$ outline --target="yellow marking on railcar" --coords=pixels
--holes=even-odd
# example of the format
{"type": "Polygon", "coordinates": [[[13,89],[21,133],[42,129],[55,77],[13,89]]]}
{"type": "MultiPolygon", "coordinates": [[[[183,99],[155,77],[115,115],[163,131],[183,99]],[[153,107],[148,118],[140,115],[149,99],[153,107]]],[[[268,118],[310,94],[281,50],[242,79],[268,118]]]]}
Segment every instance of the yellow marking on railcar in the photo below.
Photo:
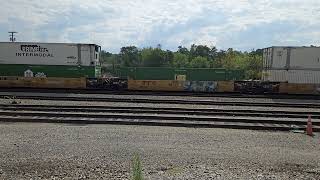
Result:
{"type": "Polygon", "coordinates": [[[31,88],[59,88],[80,89],[78,88],[85,89],[86,87],[86,78],[50,78],[26,77],[0,77],[0,87],[5,87],[10,88],[17,87],[24,88],[22,87],[31,88]]]}
{"type": "Polygon", "coordinates": [[[128,89],[131,90],[142,90],[159,91],[183,91],[184,89],[184,81],[168,80],[130,80],[129,78],[128,83],[128,89]]]}
{"type": "Polygon", "coordinates": [[[234,81],[218,81],[217,92],[234,92],[234,81]]]}
{"type": "Polygon", "coordinates": [[[304,84],[286,83],[280,83],[279,89],[279,93],[297,94],[315,94],[319,93],[317,91],[318,85],[314,84],[304,84]]]}

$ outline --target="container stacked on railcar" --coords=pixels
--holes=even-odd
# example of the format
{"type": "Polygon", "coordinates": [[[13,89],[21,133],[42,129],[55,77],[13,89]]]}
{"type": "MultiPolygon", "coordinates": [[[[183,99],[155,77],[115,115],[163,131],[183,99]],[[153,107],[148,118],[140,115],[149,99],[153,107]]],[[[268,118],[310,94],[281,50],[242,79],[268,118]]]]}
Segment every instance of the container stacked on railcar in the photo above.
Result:
{"type": "Polygon", "coordinates": [[[0,42],[0,76],[32,77],[62,77],[66,78],[87,77],[99,77],[101,74],[101,68],[99,62],[99,58],[100,46],[92,44],[55,43],[46,43],[24,42],[0,42]]]}
{"type": "Polygon", "coordinates": [[[263,63],[264,67],[262,80],[266,81],[277,82],[283,82],[303,84],[320,84],[320,47],[272,47],[264,49],[263,59],[263,63]]]}
{"type": "Polygon", "coordinates": [[[100,46],[93,44],[53,43],[19,42],[0,42],[0,87],[74,88],[97,88],[117,90],[121,90],[125,89],[134,90],[173,91],[212,92],[242,92],[259,93],[320,94],[320,47],[272,47],[264,49],[263,54],[263,69],[261,81],[246,81],[244,78],[244,71],[236,69],[232,70],[223,69],[201,68],[181,68],[159,67],[123,67],[110,70],[111,77],[101,77],[101,69],[99,61],[100,46]]]}
{"type": "Polygon", "coordinates": [[[96,78],[101,76],[101,69],[99,61],[100,46],[93,44],[56,43],[19,42],[0,42],[0,87],[26,87],[71,88],[86,88],[86,83],[85,78],[96,78]]]}
{"type": "Polygon", "coordinates": [[[262,81],[276,82],[280,82],[280,93],[310,93],[314,94],[319,92],[320,76],[320,47],[272,47],[264,49],[263,54],[263,66],[262,81]]]}

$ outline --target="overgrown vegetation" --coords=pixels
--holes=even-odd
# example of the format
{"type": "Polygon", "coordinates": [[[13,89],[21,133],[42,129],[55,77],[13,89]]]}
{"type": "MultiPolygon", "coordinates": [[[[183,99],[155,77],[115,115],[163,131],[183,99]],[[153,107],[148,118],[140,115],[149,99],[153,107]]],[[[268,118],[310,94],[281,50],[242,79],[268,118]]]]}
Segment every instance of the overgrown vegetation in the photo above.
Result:
{"type": "Polygon", "coordinates": [[[238,69],[245,70],[247,79],[260,79],[262,67],[262,50],[260,49],[249,52],[243,52],[234,50],[231,48],[226,51],[217,49],[216,47],[210,47],[203,45],[193,45],[189,48],[179,46],[177,51],[173,52],[169,50],[162,50],[160,45],[154,48],[150,47],[140,49],[134,46],[122,47],[119,54],[114,54],[103,51],[102,54],[102,63],[114,66],[131,67],[156,67],[195,68],[215,68],[238,69]]]}
{"type": "Polygon", "coordinates": [[[138,154],[135,154],[133,160],[132,178],[132,180],[143,180],[142,167],[140,157],[138,154]]]}

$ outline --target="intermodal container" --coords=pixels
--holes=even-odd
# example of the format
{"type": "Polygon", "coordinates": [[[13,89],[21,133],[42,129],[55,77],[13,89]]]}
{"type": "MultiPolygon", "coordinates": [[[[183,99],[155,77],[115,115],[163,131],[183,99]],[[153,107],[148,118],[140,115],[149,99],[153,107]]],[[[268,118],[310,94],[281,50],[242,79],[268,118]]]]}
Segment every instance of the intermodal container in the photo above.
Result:
{"type": "Polygon", "coordinates": [[[320,84],[320,70],[289,70],[288,75],[288,81],[289,83],[304,84],[320,84]]]}
{"type": "Polygon", "coordinates": [[[286,82],[296,84],[320,84],[320,71],[314,70],[264,70],[262,74],[262,79],[263,81],[278,82],[286,82]]]}
{"type": "Polygon", "coordinates": [[[28,42],[0,42],[0,64],[18,64],[41,65],[49,65],[80,66],[95,66],[99,64],[99,60],[100,46],[93,44],[85,44],[63,43],[50,43],[28,42]]]}
{"type": "Polygon", "coordinates": [[[265,48],[263,51],[263,65],[264,69],[268,69],[281,70],[285,69],[288,70],[320,70],[320,47],[271,47],[269,48],[265,48]]]}
{"type": "Polygon", "coordinates": [[[265,69],[264,71],[263,69],[262,75],[262,79],[263,81],[278,82],[288,82],[288,71],[286,70],[277,70],[265,69]]]}

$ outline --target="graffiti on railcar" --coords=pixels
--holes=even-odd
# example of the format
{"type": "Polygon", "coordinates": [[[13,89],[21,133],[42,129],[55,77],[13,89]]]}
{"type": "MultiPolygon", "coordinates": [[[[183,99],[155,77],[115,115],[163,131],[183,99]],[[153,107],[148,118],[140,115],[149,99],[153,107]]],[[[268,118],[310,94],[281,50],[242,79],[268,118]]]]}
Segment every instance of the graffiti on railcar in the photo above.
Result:
{"type": "Polygon", "coordinates": [[[217,82],[211,81],[186,81],[184,84],[184,89],[185,91],[196,92],[215,92],[217,88],[217,82]]]}
{"type": "MultiPolygon", "coordinates": [[[[238,81],[234,83],[234,90],[235,92],[248,93],[260,94],[261,93],[278,93],[282,89],[284,89],[280,87],[280,83],[274,82],[270,82],[252,81],[238,81]]],[[[286,91],[285,89],[284,91],[286,91]]],[[[282,86],[283,88],[283,85],[282,86]]]]}

